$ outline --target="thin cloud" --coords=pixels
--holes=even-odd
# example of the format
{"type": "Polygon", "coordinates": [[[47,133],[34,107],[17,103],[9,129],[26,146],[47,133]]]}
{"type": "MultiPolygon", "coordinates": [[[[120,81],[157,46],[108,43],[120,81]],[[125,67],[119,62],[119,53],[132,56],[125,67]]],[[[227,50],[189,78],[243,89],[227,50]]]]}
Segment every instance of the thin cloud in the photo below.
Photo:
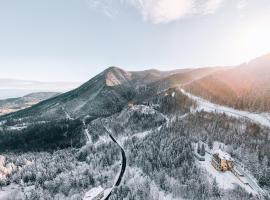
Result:
{"type": "Polygon", "coordinates": [[[223,0],[208,0],[207,2],[206,0],[205,6],[203,12],[205,14],[212,14],[216,12],[221,6],[223,2],[223,0]]]}
{"type": "Polygon", "coordinates": [[[190,0],[169,0],[171,1],[165,0],[134,0],[132,4],[133,5],[137,8],[142,15],[145,21],[149,21],[156,24],[159,23],[165,23],[179,19],[180,19],[192,13],[194,6],[194,1],[190,0]]]}
{"type": "Polygon", "coordinates": [[[220,8],[224,0],[163,0],[88,0],[89,5],[93,8],[100,10],[107,15],[111,17],[120,12],[121,6],[126,5],[131,6],[138,10],[141,15],[145,21],[155,24],[162,23],[167,23],[188,17],[188,16],[213,14],[220,8]]]}
{"type": "Polygon", "coordinates": [[[124,2],[124,0],[86,0],[87,3],[91,9],[102,12],[102,13],[111,18],[113,18],[115,16],[120,12],[120,8],[121,6],[124,2]]]}
{"type": "Polygon", "coordinates": [[[245,6],[246,8],[248,4],[247,0],[239,0],[238,5],[237,3],[237,8],[240,9],[240,10],[245,8],[245,6]]]}

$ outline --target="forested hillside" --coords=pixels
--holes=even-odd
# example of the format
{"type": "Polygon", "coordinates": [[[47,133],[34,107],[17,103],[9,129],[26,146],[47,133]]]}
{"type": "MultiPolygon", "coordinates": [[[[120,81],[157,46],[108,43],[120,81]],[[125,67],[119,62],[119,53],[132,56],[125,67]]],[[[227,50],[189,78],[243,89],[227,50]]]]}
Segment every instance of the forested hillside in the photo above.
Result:
{"type": "Polygon", "coordinates": [[[203,77],[202,79],[196,80],[187,85],[184,86],[185,89],[196,95],[201,96],[214,102],[223,105],[227,105],[234,108],[256,112],[270,112],[270,55],[265,55],[249,62],[245,64],[240,65],[230,69],[220,70],[210,75],[203,77]]]}
{"type": "MultiPolygon", "coordinates": [[[[179,88],[184,87],[192,93],[208,98],[213,101],[232,106],[229,102],[235,101],[235,94],[242,95],[242,86],[232,90],[233,81],[229,85],[217,78],[217,74],[228,73],[239,68],[227,69],[209,68],[164,72],[153,70],[138,72],[127,72],[119,68],[111,67],[76,89],[42,102],[27,109],[0,117],[0,154],[4,156],[0,165],[0,186],[16,195],[13,199],[34,200],[38,199],[51,200],[67,199],[74,200],[81,200],[88,191],[99,186],[106,190],[111,190],[110,200],[122,199],[127,200],[153,200],[164,199],[168,200],[189,199],[199,200],[204,199],[222,199],[229,200],[240,199],[267,200],[270,190],[270,128],[243,117],[236,117],[216,112],[199,110],[197,101],[179,88]],[[248,190],[242,185],[234,182],[233,187],[225,188],[218,179],[202,167],[205,158],[201,158],[196,148],[202,144],[202,154],[209,154],[214,144],[219,144],[221,149],[230,154],[238,165],[239,162],[257,184],[262,192],[252,189],[248,190]],[[120,186],[115,186],[115,181],[123,165],[127,165],[120,186]],[[123,150],[126,157],[126,163],[123,163],[123,150]]],[[[259,111],[268,111],[254,103],[248,110],[259,111]]],[[[226,177],[229,173],[215,172],[226,177]]],[[[243,104],[242,109],[246,109],[247,104],[243,104]]]]}

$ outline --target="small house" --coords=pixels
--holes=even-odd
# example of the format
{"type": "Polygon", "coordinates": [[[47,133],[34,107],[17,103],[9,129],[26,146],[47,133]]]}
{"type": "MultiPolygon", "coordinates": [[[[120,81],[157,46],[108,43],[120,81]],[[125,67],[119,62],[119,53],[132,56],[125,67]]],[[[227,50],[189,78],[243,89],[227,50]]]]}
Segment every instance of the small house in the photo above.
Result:
{"type": "Polygon", "coordinates": [[[99,187],[93,188],[85,194],[84,199],[85,200],[100,200],[104,198],[104,190],[100,185],[99,187]]]}
{"type": "Polygon", "coordinates": [[[216,170],[223,171],[227,171],[232,169],[233,167],[234,161],[229,154],[219,149],[220,150],[215,151],[213,154],[212,158],[211,163],[215,168],[216,170]]]}

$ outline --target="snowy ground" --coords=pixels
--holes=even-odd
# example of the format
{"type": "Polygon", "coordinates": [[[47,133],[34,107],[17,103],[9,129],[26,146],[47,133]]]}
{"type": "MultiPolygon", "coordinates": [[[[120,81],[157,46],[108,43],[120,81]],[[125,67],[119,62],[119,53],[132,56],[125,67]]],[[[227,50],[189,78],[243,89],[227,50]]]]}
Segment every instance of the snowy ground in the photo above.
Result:
{"type": "Polygon", "coordinates": [[[120,145],[123,146],[124,146],[125,141],[134,137],[139,138],[137,139],[142,139],[154,131],[155,130],[151,130],[149,131],[139,132],[131,136],[121,136],[121,137],[117,139],[120,145]]]}
{"type": "Polygon", "coordinates": [[[27,128],[27,125],[14,125],[16,126],[11,126],[7,127],[7,130],[18,130],[19,131],[27,128]]]}
{"type": "Polygon", "coordinates": [[[66,109],[62,107],[62,109],[64,112],[66,116],[66,119],[70,120],[74,120],[75,119],[71,117],[69,113],[65,110],[66,109]]]}
{"type": "Polygon", "coordinates": [[[87,141],[87,143],[92,143],[92,141],[87,125],[86,127],[85,119],[83,119],[83,124],[85,128],[84,127],[84,131],[87,141]]]}
{"type": "MultiPolygon", "coordinates": [[[[204,143],[206,151],[207,152],[205,156],[205,161],[197,161],[199,166],[203,168],[210,176],[212,178],[216,178],[217,183],[218,183],[220,188],[225,189],[232,189],[237,185],[245,189],[248,193],[252,193],[256,195],[262,196],[266,194],[259,186],[256,179],[254,178],[250,172],[244,169],[243,168],[236,160],[235,163],[235,167],[240,171],[241,171],[244,176],[239,179],[231,172],[230,171],[224,172],[220,172],[215,169],[212,165],[211,163],[212,153],[217,150],[221,148],[224,152],[230,148],[223,143],[217,142],[215,141],[213,144],[213,149],[211,150],[209,149],[207,144],[204,143]],[[243,183],[246,182],[247,184],[243,183]]],[[[197,147],[197,143],[193,143],[193,147],[197,147]]]]}
{"type": "Polygon", "coordinates": [[[221,172],[216,170],[211,164],[211,155],[207,153],[205,157],[205,161],[197,161],[202,168],[213,178],[216,178],[216,180],[220,188],[227,190],[228,189],[232,189],[237,185],[241,186],[243,188],[248,192],[250,193],[257,194],[257,192],[253,190],[250,186],[246,185],[239,180],[233,173],[229,171],[225,172],[221,172]]]}
{"type": "Polygon", "coordinates": [[[85,134],[87,138],[87,142],[92,143],[92,140],[88,129],[86,127],[85,132],[85,134]]]}
{"type": "Polygon", "coordinates": [[[21,190],[19,186],[14,184],[12,184],[6,187],[3,187],[2,191],[1,189],[0,192],[0,200],[12,200],[21,199],[19,198],[23,195],[22,194],[21,190]]]}
{"type": "Polygon", "coordinates": [[[210,102],[204,99],[191,94],[181,89],[181,92],[197,102],[198,106],[195,111],[199,111],[203,110],[207,112],[211,112],[224,113],[230,116],[236,117],[239,118],[244,118],[260,124],[264,126],[270,127],[270,114],[268,113],[252,113],[245,111],[237,110],[229,107],[223,106],[216,104],[210,102]]]}

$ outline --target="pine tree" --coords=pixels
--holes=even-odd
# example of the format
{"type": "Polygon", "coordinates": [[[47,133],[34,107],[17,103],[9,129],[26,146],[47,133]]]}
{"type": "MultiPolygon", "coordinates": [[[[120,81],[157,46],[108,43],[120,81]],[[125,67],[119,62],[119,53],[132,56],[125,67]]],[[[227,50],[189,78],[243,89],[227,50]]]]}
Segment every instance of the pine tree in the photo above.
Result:
{"type": "Polygon", "coordinates": [[[197,148],[197,152],[200,156],[201,153],[201,150],[200,145],[198,142],[197,148]]]}
{"type": "Polygon", "coordinates": [[[208,146],[212,151],[213,147],[213,143],[212,139],[209,138],[208,141],[208,146]]]}
{"type": "Polygon", "coordinates": [[[220,197],[221,196],[221,192],[220,191],[217,183],[216,178],[215,178],[212,185],[212,193],[214,197],[220,197]]]}
{"type": "Polygon", "coordinates": [[[203,143],[201,149],[201,150],[200,154],[201,153],[200,155],[203,156],[205,156],[205,147],[203,143]]]}
{"type": "Polygon", "coordinates": [[[4,179],[0,179],[0,190],[2,190],[2,187],[6,185],[6,180],[4,179]]]}

